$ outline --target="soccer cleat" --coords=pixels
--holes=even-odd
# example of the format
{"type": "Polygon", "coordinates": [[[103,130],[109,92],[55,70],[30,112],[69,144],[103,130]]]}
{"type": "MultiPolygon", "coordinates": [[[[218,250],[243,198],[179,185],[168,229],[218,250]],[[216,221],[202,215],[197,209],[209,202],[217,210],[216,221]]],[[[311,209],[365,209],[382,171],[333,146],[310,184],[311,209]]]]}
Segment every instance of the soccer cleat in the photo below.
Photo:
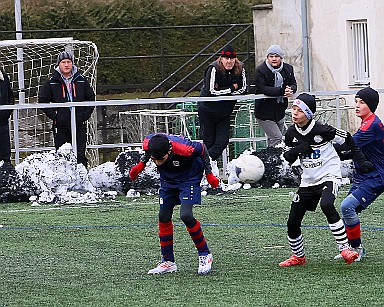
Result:
{"type": "Polygon", "coordinates": [[[177,266],[175,262],[167,261],[163,261],[158,263],[157,267],[148,271],[148,274],[153,274],[151,275],[159,274],[176,272],[177,270],[177,266]]]}
{"type": "Polygon", "coordinates": [[[204,256],[199,256],[199,263],[198,274],[201,275],[205,275],[211,272],[213,259],[213,255],[210,253],[204,256]]]}
{"type": "Polygon", "coordinates": [[[297,255],[292,255],[291,257],[286,260],[282,262],[279,263],[279,266],[284,267],[299,265],[304,265],[306,262],[306,258],[305,256],[301,257],[295,256],[297,255]]]}
{"type": "Polygon", "coordinates": [[[356,260],[359,256],[359,254],[355,251],[351,249],[346,249],[342,251],[341,250],[341,255],[346,263],[349,264],[350,264],[356,260]]]}
{"type": "Polygon", "coordinates": [[[351,249],[354,251],[358,253],[358,257],[353,261],[358,262],[359,262],[363,259],[361,258],[365,258],[366,254],[365,248],[364,247],[360,245],[359,247],[351,249]]]}

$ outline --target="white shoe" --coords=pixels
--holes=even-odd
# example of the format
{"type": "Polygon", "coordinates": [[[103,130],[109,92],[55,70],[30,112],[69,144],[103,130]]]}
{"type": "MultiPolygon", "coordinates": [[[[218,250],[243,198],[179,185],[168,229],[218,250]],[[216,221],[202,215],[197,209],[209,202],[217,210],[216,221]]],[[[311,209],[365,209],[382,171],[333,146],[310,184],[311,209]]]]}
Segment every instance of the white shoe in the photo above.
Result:
{"type": "Polygon", "coordinates": [[[177,266],[175,262],[167,261],[163,261],[158,263],[157,267],[148,271],[148,274],[154,274],[152,275],[159,274],[176,272],[177,270],[177,266]]]}
{"type": "Polygon", "coordinates": [[[212,268],[213,256],[211,253],[205,256],[199,256],[199,263],[198,274],[203,275],[209,274],[212,268]]]}

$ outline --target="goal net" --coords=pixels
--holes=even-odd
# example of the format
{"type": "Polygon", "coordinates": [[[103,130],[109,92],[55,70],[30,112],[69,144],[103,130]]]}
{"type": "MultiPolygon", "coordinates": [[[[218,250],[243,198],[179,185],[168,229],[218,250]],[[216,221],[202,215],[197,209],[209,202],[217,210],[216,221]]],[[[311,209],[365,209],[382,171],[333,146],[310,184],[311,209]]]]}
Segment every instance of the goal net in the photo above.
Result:
{"type": "MultiPolygon", "coordinates": [[[[79,41],[72,38],[51,38],[46,39],[12,40],[0,41],[0,64],[5,71],[10,77],[12,87],[15,94],[16,103],[23,104],[27,104],[36,103],[40,88],[53,72],[56,65],[57,55],[62,51],[68,51],[73,53],[75,58],[75,64],[90,83],[96,93],[96,67],[99,55],[96,45],[92,42],[88,41],[79,41]]],[[[20,151],[26,153],[38,149],[42,150],[54,147],[51,129],[51,121],[45,117],[41,110],[37,109],[26,109],[20,110],[18,125],[20,151]]],[[[97,144],[96,135],[96,112],[94,112],[91,118],[88,122],[88,144],[97,144]]],[[[91,166],[98,164],[98,155],[95,148],[87,151],[91,166]]],[[[13,119],[11,122],[12,138],[14,124],[13,119]]]]}

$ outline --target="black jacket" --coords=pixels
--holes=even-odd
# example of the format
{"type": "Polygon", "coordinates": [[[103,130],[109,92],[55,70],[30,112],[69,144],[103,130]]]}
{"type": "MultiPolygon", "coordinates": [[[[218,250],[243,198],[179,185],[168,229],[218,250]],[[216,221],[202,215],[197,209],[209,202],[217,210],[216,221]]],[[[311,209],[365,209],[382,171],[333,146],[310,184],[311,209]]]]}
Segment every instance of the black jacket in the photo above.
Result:
{"type": "MultiPolygon", "coordinates": [[[[204,84],[200,94],[200,96],[208,97],[211,96],[225,96],[238,95],[245,94],[246,90],[246,76],[244,67],[243,66],[241,75],[234,75],[233,70],[229,71],[225,71],[225,73],[221,73],[217,68],[218,63],[215,61],[209,65],[205,71],[204,80],[204,84]],[[238,88],[236,91],[233,87],[236,82],[238,84],[238,88]],[[212,75],[212,70],[214,68],[216,69],[216,73],[212,75]],[[214,88],[210,87],[213,83],[214,88]]],[[[200,109],[206,112],[215,113],[220,117],[224,117],[228,116],[232,113],[236,100],[225,100],[219,101],[201,102],[198,104],[200,109]]]]}
{"type": "MultiPolygon", "coordinates": [[[[283,84],[282,88],[274,86],[275,79],[274,74],[267,66],[265,61],[256,67],[256,76],[255,78],[256,94],[262,94],[274,97],[283,96],[285,91],[286,86],[290,86],[295,94],[297,90],[297,83],[294,74],[293,66],[284,62],[282,71],[280,73],[283,78],[283,84]]],[[[262,120],[269,120],[278,121],[285,117],[285,110],[288,108],[288,100],[286,97],[282,103],[278,103],[276,98],[270,98],[266,99],[255,100],[255,117],[262,120]]]]}
{"type": "MultiPolygon", "coordinates": [[[[39,103],[59,103],[70,102],[70,100],[66,85],[59,72],[55,70],[50,79],[45,82],[39,93],[38,100],[39,103]]],[[[73,97],[73,102],[90,101],[95,101],[95,94],[87,79],[84,77],[77,71],[74,75],[71,81],[73,97]]],[[[71,116],[69,108],[49,108],[42,111],[53,121],[53,127],[60,128],[71,128],[71,116]]],[[[89,119],[94,109],[94,106],[80,106],[76,108],[76,119],[77,127],[85,126],[85,122],[89,119]]]]}
{"type": "MultiPolygon", "coordinates": [[[[0,80],[0,105],[10,105],[14,104],[14,97],[12,89],[10,85],[10,81],[8,77],[3,70],[1,72],[3,76],[4,80],[0,80]]],[[[3,126],[8,125],[8,121],[12,113],[12,110],[1,110],[0,113],[0,126],[3,126]]]]}

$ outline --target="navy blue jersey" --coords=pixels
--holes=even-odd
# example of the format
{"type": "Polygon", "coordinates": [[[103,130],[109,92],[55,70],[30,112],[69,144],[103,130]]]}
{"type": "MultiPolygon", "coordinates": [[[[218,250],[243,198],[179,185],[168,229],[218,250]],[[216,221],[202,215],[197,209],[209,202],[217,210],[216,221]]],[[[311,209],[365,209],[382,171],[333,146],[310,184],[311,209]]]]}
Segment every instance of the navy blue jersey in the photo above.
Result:
{"type": "MultiPolygon", "coordinates": [[[[164,134],[170,141],[172,145],[172,152],[165,163],[157,167],[160,174],[160,179],[162,187],[179,187],[189,183],[193,184],[200,183],[203,176],[204,168],[202,157],[204,153],[204,148],[203,143],[192,141],[186,137],[164,134]]],[[[156,134],[151,134],[146,137],[143,143],[143,150],[147,152],[149,140],[156,134]]]]}
{"type": "Polygon", "coordinates": [[[384,182],[384,128],[383,124],[379,118],[374,114],[373,114],[362,122],[360,127],[357,132],[353,136],[354,142],[361,150],[368,160],[372,162],[377,169],[367,174],[363,174],[357,171],[356,171],[354,179],[357,182],[361,182],[368,178],[379,176],[381,177],[382,182],[384,182]]]}

